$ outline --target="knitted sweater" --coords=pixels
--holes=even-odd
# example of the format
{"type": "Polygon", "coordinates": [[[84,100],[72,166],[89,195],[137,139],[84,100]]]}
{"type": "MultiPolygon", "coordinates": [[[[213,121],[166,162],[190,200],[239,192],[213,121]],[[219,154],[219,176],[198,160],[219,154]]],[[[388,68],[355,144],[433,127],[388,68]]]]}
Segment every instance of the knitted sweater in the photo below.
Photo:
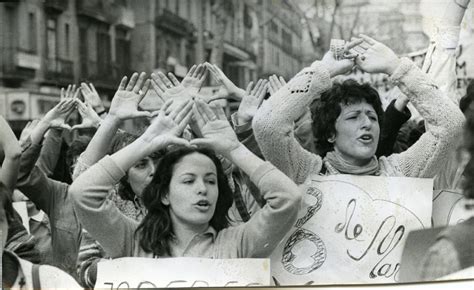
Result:
{"type": "MultiPolygon", "coordinates": [[[[407,96],[425,120],[427,131],[418,141],[406,151],[402,153],[379,158],[380,174],[386,176],[400,176],[429,178],[434,177],[445,162],[448,155],[453,148],[453,141],[461,136],[464,117],[462,113],[449,99],[444,97],[436,85],[407,58],[403,58],[399,66],[391,77],[392,82],[407,96]]],[[[298,184],[302,184],[312,174],[320,174],[323,163],[322,157],[304,150],[294,137],[294,122],[310,104],[324,92],[331,88],[332,82],[328,71],[321,62],[315,62],[312,66],[304,69],[265,103],[261,107],[254,118],[253,125],[255,136],[265,158],[290,177],[298,184]]]]}
{"type": "MultiPolygon", "coordinates": [[[[297,186],[289,180],[269,163],[263,163],[251,176],[252,180],[258,187],[266,200],[266,205],[253,216],[249,221],[238,226],[226,228],[217,233],[211,226],[205,233],[196,235],[190,242],[181,256],[215,258],[235,258],[268,257],[295,222],[301,199],[301,193],[297,186]]],[[[70,188],[78,216],[85,229],[101,244],[109,256],[113,258],[124,257],[153,257],[152,253],[147,252],[140,246],[138,238],[135,233],[139,223],[123,215],[107,197],[109,189],[123,177],[125,173],[110,157],[106,156],[76,179],[70,188]]]]}

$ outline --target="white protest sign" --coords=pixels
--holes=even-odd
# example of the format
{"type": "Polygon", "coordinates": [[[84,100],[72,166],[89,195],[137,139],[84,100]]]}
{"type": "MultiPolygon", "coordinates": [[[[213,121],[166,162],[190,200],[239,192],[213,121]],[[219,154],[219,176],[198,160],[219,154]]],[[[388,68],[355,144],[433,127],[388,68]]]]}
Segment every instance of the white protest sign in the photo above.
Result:
{"type": "Polygon", "coordinates": [[[405,241],[409,231],[430,227],[432,206],[432,179],[420,179],[400,177],[389,177],[334,175],[332,176],[315,176],[306,184],[301,186],[304,191],[303,205],[293,229],[289,232],[271,256],[272,276],[276,285],[309,285],[315,284],[392,283],[396,282],[405,241]]]}
{"type": "Polygon", "coordinates": [[[23,226],[25,227],[28,232],[29,233],[30,233],[29,222],[29,218],[27,208],[27,203],[24,201],[20,201],[18,202],[14,202],[12,203],[13,207],[21,217],[23,226]]]}
{"type": "Polygon", "coordinates": [[[270,286],[270,263],[269,259],[220,259],[186,258],[178,257],[180,258],[162,258],[158,259],[144,258],[121,258],[113,260],[103,261],[98,264],[97,280],[95,288],[114,289],[149,288],[199,287],[222,287],[226,286],[230,287],[245,286],[270,286]]]}
{"type": "Polygon", "coordinates": [[[454,190],[434,190],[433,205],[433,226],[435,227],[451,225],[455,225],[465,220],[469,219],[473,214],[464,207],[464,197],[462,193],[454,190]]]}

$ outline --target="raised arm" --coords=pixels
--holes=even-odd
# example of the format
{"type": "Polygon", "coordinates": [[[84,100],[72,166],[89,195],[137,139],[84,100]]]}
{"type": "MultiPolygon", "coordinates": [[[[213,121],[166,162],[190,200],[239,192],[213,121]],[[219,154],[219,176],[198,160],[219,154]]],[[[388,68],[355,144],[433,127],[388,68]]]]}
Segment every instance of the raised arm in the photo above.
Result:
{"type": "Polygon", "coordinates": [[[62,193],[67,191],[68,185],[51,179],[37,166],[37,161],[39,157],[42,146],[41,146],[43,138],[48,129],[53,128],[71,128],[64,123],[68,115],[75,109],[75,101],[72,99],[64,99],[44,116],[33,129],[29,137],[23,146],[23,150],[20,162],[20,167],[17,184],[18,189],[20,190],[41,209],[48,214],[50,213],[50,207],[53,202],[56,193],[62,193]]]}
{"type": "Polygon", "coordinates": [[[454,149],[455,140],[461,136],[464,117],[461,111],[453,102],[446,98],[437,86],[413,62],[406,58],[400,59],[386,46],[367,36],[361,35],[364,40],[364,59],[358,57],[357,64],[365,71],[371,73],[383,72],[390,75],[391,79],[409,99],[425,120],[426,131],[417,142],[406,151],[400,154],[394,154],[388,157],[388,161],[401,171],[406,176],[413,177],[430,178],[435,176],[448,156],[450,151],[454,149]]]}
{"type": "MultiPolygon", "coordinates": [[[[322,165],[321,157],[306,150],[300,145],[295,136],[294,123],[304,114],[311,103],[332,86],[331,77],[351,70],[354,64],[352,59],[336,60],[331,53],[327,53],[321,61],[314,62],[311,66],[304,69],[279,90],[267,101],[261,107],[254,118],[253,125],[254,133],[264,157],[298,184],[304,183],[310,172],[320,172],[322,165]]],[[[347,45],[347,50],[361,42],[358,40],[347,45]]]]}
{"type": "Polygon", "coordinates": [[[175,110],[166,115],[166,110],[170,107],[172,99],[163,106],[158,116],[138,139],[126,147],[110,156],[106,156],[79,176],[72,184],[70,190],[76,212],[79,220],[88,233],[102,245],[108,255],[114,258],[132,255],[134,236],[138,223],[122,214],[117,208],[113,202],[107,199],[109,189],[119,182],[126,172],[130,168],[140,160],[154,152],[165,148],[171,144],[187,145],[188,141],[178,138],[189,121],[192,104],[188,102],[184,102],[175,110]]]}
{"type": "MultiPolygon", "coordinates": [[[[139,76],[138,73],[134,73],[127,84],[127,77],[123,77],[118,89],[113,97],[109,112],[100,125],[83,154],[78,158],[78,166],[74,169],[73,176],[73,180],[79,176],[82,172],[94,164],[103,157],[105,156],[109,148],[110,142],[116,133],[123,120],[140,117],[151,117],[152,113],[144,111],[138,111],[138,105],[145,95],[148,90],[150,84],[150,80],[146,80],[146,74],[142,72],[139,76]]],[[[84,104],[78,109],[92,113],[91,107],[84,104]]],[[[100,121],[95,118],[96,122],[100,121]]]]}
{"type": "Polygon", "coordinates": [[[222,111],[216,115],[202,100],[197,100],[194,113],[197,122],[201,129],[204,138],[191,140],[191,144],[199,146],[209,147],[230,160],[246,174],[250,176],[261,192],[266,202],[265,206],[260,210],[246,223],[236,228],[224,230],[224,241],[235,246],[235,257],[268,257],[295,221],[301,198],[301,193],[296,184],[270,163],[264,161],[248,150],[244,145],[240,143],[222,111]]]}
{"type": "Polygon", "coordinates": [[[13,192],[15,187],[19,168],[21,153],[21,148],[19,143],[9,125],[4,118],[0,115],[0,152],[3,152],[3,162],[1,163],[0,176],[0,181],[6,188],[9,192],[13,192]]]}

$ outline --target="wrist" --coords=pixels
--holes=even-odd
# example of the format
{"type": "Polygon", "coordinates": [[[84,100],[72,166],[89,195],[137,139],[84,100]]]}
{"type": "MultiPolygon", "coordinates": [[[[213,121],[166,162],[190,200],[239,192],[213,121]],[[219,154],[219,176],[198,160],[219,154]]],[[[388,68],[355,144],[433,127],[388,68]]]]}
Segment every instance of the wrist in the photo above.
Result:
{"type": "Polygon", "coordinates": [[[389,65],[386,69],[385,73],[391,76],[399,66],[401,63],[401,59],[397,57],[394,61],[387,62],[389,63],[389,65]]]}
{"type": "Polygon", "coordinates": [[[224,158],[225,157],[232,162],[235,163],[236,160],[240,160],[242,159],[244,155],[251,154],[251,153],[246,146],[245,146],[241,143],[237,141],[234,147],[226,154],[224,154],[224,158]]]}
{"type": "Polygon", "coordinates": [[[120,124],[121,120],[118,116],[110,112],[109,112],[103,120],[102,122],[105,122],[113,124],[120,124]]]}
{"type": "Polygon", "coordinates": [[[251,116],[237,112],[235,120],[236,122],[235,126],[236,125],[238,125],[238,126],[246,124],[252,121],[253,118],[251,116]]]}
{"type": "Polygon", "coordinates": [[[138,138],[137,139],[134,143],[136,143],[137,147],[143,154],[144,156],[148,156],[149,155],[155,151],[161,149],[159,148],[155,149],[154,147],[153,149],[153,139],[155,139],[151,136],[147,136],[146,134],[144,134],[138,138]]]}

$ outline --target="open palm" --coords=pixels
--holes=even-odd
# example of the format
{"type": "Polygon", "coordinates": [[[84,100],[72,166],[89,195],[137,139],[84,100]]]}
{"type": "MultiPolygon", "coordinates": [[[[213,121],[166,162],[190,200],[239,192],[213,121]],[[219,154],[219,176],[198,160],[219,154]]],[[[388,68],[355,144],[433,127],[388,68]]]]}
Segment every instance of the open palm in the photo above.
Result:
{"type": "Polygon", "coordinates": [[[150,81],[145,79],[146,75],[142,72],[138,77],[138,73],[134,73],[127,85],[127,76],[122,79],[118,89],[115,94],[112,100],[111,106],[108,114],[114,116],[122,120],[133,118],[142,117],[150,117],[153,115],[149,112],[143,111],[138,111],[138,106],[141,101],[144,97],[149,87],[150,81]]]}

